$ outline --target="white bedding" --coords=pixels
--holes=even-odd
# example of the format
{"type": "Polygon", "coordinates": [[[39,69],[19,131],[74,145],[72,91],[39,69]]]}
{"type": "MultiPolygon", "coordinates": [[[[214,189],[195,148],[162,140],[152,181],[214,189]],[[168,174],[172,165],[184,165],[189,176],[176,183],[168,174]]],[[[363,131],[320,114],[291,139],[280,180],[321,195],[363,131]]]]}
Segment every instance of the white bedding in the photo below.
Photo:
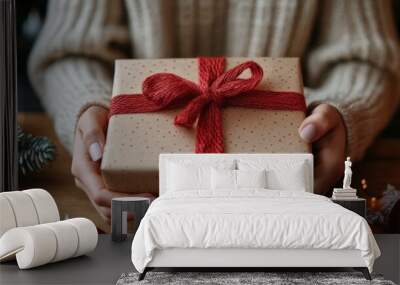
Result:
{"type": "Polygon", "coordinates": [[[165,194],[153,202],[145,216],[141,222],[132,244],[132,261],[136,269],[141,273],[152,258],[155,249],[175,248],[255,248],[324,249],[359,249],[367,267],[372,271],[374,260],[381,254],[366,220],[354,213],[332,202],[326,197],[305,192],[293,191],[274,191],[251,189],[237,191],[212,193],[194,191],[174,192],[165,194]]]}

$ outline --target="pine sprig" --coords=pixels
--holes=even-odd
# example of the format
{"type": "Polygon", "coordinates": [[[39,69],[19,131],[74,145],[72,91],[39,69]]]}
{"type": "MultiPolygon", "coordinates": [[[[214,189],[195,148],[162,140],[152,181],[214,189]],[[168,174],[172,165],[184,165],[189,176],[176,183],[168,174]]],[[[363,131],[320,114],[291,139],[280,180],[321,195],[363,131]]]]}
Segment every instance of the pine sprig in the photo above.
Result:
{"type": "Polygon", "coordinates": [[[18,125],[18,132],[17,136],[18,142],[18,160],[19,170],[24,176],[29,172],[38,172],[51,161],[54,160],[55,154],[55,147],[53,143],[46,137],[34,136],[31,134],[24,133],[22,129],[18,125]]]}

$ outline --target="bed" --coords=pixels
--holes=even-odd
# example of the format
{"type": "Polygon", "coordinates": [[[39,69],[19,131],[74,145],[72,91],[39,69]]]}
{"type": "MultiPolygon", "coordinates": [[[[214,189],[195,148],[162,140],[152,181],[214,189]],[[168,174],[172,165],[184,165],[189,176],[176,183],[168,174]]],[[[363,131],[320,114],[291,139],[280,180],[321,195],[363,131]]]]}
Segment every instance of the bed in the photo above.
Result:
{"type": "Polygon", "coordinates": [[[141,273],[138,279],[143,279],[147,271],[155,268],[212,267],[235,268],[306,267],[351,267],[361,271],[368,280],[374,261],[380,254],[379,248],[365,219],[320,195],[313,194],[313,158],[311,154],[161,154],[159,158],[159,185],[160,197],[154,200],[138,228],[132,244],[132,261],[136,269],[141,273]]]}

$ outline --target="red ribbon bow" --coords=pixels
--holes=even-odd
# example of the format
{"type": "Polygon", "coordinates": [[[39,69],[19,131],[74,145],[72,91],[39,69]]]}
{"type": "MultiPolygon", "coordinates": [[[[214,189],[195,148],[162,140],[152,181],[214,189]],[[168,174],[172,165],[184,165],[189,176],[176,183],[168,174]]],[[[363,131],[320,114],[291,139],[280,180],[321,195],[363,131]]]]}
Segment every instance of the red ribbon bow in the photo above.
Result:
{"type": "Polygon", "coordinates": [[[199,67],[199,85],[171,73],[157,73],[146,78],[142,85],[143,94],[122,94],[112,98],[109,116],[120,114],[155,112],[161,110],[183,108],[175,118],[175,125],[192,128],[197,120],[196,153],[224,153],[222,118],[221,108],[225,106],[231,106],[275,110],[282,110],[305,111],[306,107],[303,94],[293,92],[277,92],[255,89],[263,77],[263,70],[258,64],[252,61],[245,62],[231,69],[224,73],[225,65],[225,58],[206,58],[200,57],[198,61],[199,67]],[[250,70],[251,76],[245,79],[239,78],[246,69],[250,70]]]}

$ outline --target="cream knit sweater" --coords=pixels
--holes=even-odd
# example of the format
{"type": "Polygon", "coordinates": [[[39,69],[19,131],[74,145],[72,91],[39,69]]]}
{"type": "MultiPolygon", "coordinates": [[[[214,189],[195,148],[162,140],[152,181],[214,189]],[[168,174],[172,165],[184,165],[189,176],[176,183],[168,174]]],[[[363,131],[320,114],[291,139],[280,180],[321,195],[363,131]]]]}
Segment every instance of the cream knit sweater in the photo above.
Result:
{"type": "Polygon", "coordinates": [[[347,131],[347,152],[354,159],[360,159],[368,146],[388,121],[395,109],[400,97],[391,84],[399,79],[399,50],[390,9],[390,2],[385,0],[328,0],[324,1],[306,0],[126,0],[50,0],[47,20],[30,58],[29,67],[30,78],[46,109],[54,120],[56,129],[63,143],[71,151],[73,145],[74,127],[78,115],[89,106],[95,104],[107,107],[111,98],[113,63],[116,58],[192,57],[202,55],[294,57],[302,57],[307,104],[325,102],[335,106],[343,116],[347,131]]]}

